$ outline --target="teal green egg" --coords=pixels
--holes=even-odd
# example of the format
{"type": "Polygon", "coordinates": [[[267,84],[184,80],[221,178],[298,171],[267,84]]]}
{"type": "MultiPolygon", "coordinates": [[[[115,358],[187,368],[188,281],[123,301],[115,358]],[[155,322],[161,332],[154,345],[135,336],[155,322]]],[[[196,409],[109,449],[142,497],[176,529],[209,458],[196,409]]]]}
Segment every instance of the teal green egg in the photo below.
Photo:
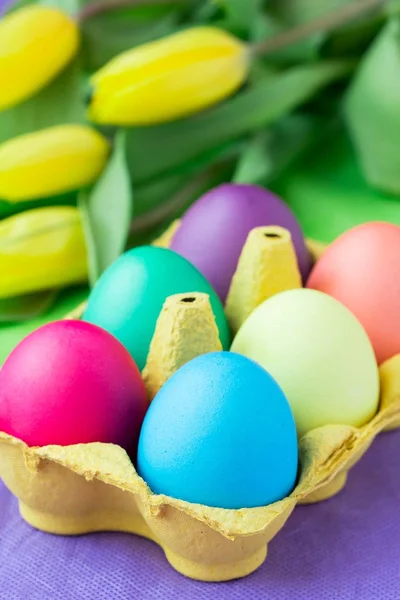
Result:
{"type": "Polygon", "coordinates": [[[221,343],[224,349],[228,349],[230,342],[230,332],[221,301],[210,284],[198,270],[184,258],[171,250],[152,246],[142,246],[128,251],[118,258],[102,275],[91,292],[83,318],[87,321],[97,325],[112,333],[129,351],[140,369],[144,368],[158,317],[167,297],[174,294],[200,292],[208,294],[219,332],[221,343]]]}

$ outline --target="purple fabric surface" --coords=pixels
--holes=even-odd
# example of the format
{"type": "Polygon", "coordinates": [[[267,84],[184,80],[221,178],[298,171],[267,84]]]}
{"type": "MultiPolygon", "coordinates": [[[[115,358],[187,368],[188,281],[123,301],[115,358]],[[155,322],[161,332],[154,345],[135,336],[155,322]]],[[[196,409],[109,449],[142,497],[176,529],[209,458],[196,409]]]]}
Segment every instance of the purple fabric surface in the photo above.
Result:
{"type": "Polygon", "coordinates": [[[400,470],[399,465],[400,431],[381,435],[360,463],[353,469],[346,489],[337,497],[319,505],[298,507],[284,528],[270,544],[268,561],[256,572],[243,580],[219,584],[210,584],[191,581],[176,573],[168,565],[161,550],[152,542],[125,534],[97,534],[76,538],[55,537],[35,531],[22,521],[18,514],[16,502],[0,482],[0,600],[7,600],[173,600],[186,599],[195,600],[332,600],[400,600],[400,470]]]}

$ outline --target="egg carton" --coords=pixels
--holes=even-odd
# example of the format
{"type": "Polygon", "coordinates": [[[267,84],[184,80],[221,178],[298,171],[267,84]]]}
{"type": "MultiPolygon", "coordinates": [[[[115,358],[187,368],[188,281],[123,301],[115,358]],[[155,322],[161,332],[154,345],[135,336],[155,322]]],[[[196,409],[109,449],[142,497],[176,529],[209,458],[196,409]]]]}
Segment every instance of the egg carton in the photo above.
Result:
{"type": "MultiPolygon", "coordinates": [[[[20,440],[0,432],[0,477],[18,499],[22,517],[35,528],[54,534],[75,535],[99,531],[123,531],[147,537],[161,546],[169,562],[176,570],[190,578],[207,581],[222,581],[243,577],[258,568],[266,559],[269,542],[281,529],[297,504],[315,502],[331,497],[343,488],[350,468],[360,459],[381,430],[400,425],[400,354],[380,365],[381,396],[379,411],[369,423],[359,428],[343,425],[329,425],[312,430],[299,441],[299,476],[296,487],[289,496],[268,506],[238,510],[214,508],[154,494],[136,471],[129,457],[121,447],[110,444],[96,443],[67,446],[29,447],[20,440]]],[[[143,376],[150,398],[181,365],[200,354],[221,349],[215,320],[206,294],[191,293],[172,296],[167,299],[158,319],[143,376]]],[[[300,284],[293,267],[293,254],[288,233],[278,228],[257,228],[250,235],[242,254],[225,307],[235,330],[245,318],[246,314],[269,295],[300,284]],[[260,269],[261,262],[268,265],[268,278],[264,277],[260,269]]],[[[173,227],[155,244],[167,246],[173,234],[173,227]]],[[[323,246],[310,242],[310,247],[315,257],[323,251],[323,246]]],[[[66,318],[81,318],[84,309],[82,305],[66,318]]]]}
{"type": "MultiPolygon", "coordinates": [[[[240,257],[238,267],[234,275],[225,306],[225,310],[234,333],[258,305],[269,297],[285,290],[301,287],[300,277],[296,266],[296,259],[289,232],[283,228],[267,226],[253,229],[250,233],[240,257]]],[[[156,246],[168,248],[180,224],[180,220],[175,220],[163,234],[152,243],[156,246]]],[[[307,239],[306,243],[314,263],[323,255],[329,245],[312,239],[307,239]]],[[[396,369],[390,368],[390,375],[385,375],[383,384],[391,388],[385,394],[394,393],[394,388],[400,387],[400,363],[399,361],[398,385],[396,377],[396,369]]],[[[398,418],[394,418],[384,427],[384,431],[389,431],[400,428],[400,414],[398,418]]],[[[315,496],[315,501],[323,500],[330,496],[321,493],[321,498],[315,496]]],[[[76,316],[82,316],[84,304],[78,308],[76,316]]],[[[387,369],[382,366],[383,374],[387,369]]],[[[338,485],[337,492],[342,488],[338,485]]]]}

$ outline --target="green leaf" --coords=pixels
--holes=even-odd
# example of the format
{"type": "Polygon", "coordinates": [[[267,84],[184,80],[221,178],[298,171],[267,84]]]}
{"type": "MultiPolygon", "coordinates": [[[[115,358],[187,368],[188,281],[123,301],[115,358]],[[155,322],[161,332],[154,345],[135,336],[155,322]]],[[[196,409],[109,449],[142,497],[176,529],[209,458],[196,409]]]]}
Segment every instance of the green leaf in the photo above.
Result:
{"type": "Polygon", "coordinates": [[[270,64],[266,64],[263,60],[254,56],[251,67],[249,75],[248,80],[249,85],[255,85],[266,82],[268,78],[271,78],[279,73],[279,69],[277,67],[270,64]]]}
{"type": "Polygon", "coordinates": [[[350,0],[269,0],[268,12],[288,26],[292,26],[302,24],[313,20],[347,5],[350,0]]]}
{"type": "Polygon", "coordinates": [[[62,318],[86,299],[88,292],[87,287],[75,287],[61,291],[53,307],[43,314],[35,317],[28,321],[16,323],[3,323],[0,328],[1,343],[0,346],[0,364],[3,363],[7,356],[24,337],[34,330],[48,322],[60,319],[62,318]]]}
{"type": "Polygon", "coordinates": [[[140,215],[161,205],[177,193],[201,173],[210,168],[224,165],[229,168],[234,166],[234,162],[246,144],[246,140],[239,140],[214,148],[193,160],[186,163],[179,169],[179,173],[166,174],[136,187],[135,188],[135,217],[140,215]]]}
{"type": "MultiPolygon", "coordinates": [[[[253,24],[251,31],[251,38],[253,42],[262,42],[265,40],[283,32],[283,30],[288,28],[286,26],[269,12],[264,11],[257,19],[253,24]]],[[[270,55],[268,58],[268,65],[271,61],[270,55]]],[[[254,64],[254,60],[258,58],[254,57],[253,62],[254,64]]],[[[265,59],[257,59],[262,61],[265,59]]]]}
{"type": "Polygon", "coordinates": [[[54,304],[57,298],[58,291],[54,290],[47,290],[26,295],[0,299],[0,323],[14,323],[28,320],[39,316],[47,312],[54,304]]]}
{"type": "MultiPolygon", "coordinates": [[[[372,18],[368,12],[357,20],[343,13],[342,24],[337,26],[333,34],[318,30],[320,25],[315,27],[315,32],[309,34],[301,41],[294,44],[290,44],[280,50],[269,55],[267,60],[279,63],[297,62],[311,60],[322,56],[331,56],[325,49],[333,37],[335,46],[354,47],[358,42],[357,38],[360,34],[359,27],[372,18]],[[353,32],[354,39],[350,39],[353,32]]],[[[271,29],[271,23],[275,29],[269,34],[281,33],[293,28],[305,26],[317,20],[324,19],[328,25],[332,19],[336,20],[338,13],[348,8],[351,3],[347,0],[270,0],[268,7],[267,21],[271,29]]],[[[260,18],[255,26],[259,27],[263,24],[260,18]]],[[[343,53],[334,52],[333,56],[343,56],[343,53]]],[[[365,38],[365,33],[361,31],[361,36],[365,38]]],[[[266,39],[269,35],[264,35],[262,39],[266,39]]],[[[352,3],[357,6],[357,1],[352,3]]]]}
{"type": "Polygon", "coordinates": [[[149,243],[163,232],[174,219],[180,218],[190,205],[204,193],[218,185],[231,179],[233,173],[232,166],[228,163],[223,163],[211,167],[198,173],[195,177],[190,177],[183,179],[180,187],[169,197],[158,198],[162,201],[154,208],[133,221],[131,235],[129,241],[130,246],[149,243]]]}
{"type": "Polygon", "coordinates": [[[23,103],[9,110],[0,112],[0,143],[15,136],[35,131],[47,127],[63,123],[78,123],[84,121],[85,109],[82,96],[80,66],[76,60],[64,70],[58,77],[35,96],[23,103]]]}
{"type": "Polygon", "coordinates": [[[104,172],[90,192],[81,192],[78,202],[78,206],[81,210],[89,257],[89,277],[91,285],[95,283],[103,271],[124,251],[128,237],[133,205],[131,186],[128,170],[126,165],[125,148],[125,134],[121,129],[116,136],[114,151],[104,172]]]}
{"type": "Polygon", "coordinates": [[[221,17],[222,11],[220,4],[222,3],[222,0],[199,0],[196,5],[191,15],[194,22],[198,24],[208,24],[212,23],[214,25],[216,20],[217,20],[221,17]]]}
{"type": "Polygon", "coordinates": [[[400,203],[391,196],[375,190],[368,185],[363,176],[353,149],[342,126],[332,129],[307,151],[306,155],[275,181],[272,187],[292,208],[298,217],[307,236],[323,242],[330,242],[348,229],[362,223],[372,221],[387,221],[400,225],[400,203]]]}
{"type": "Polygon", "coordinates": [[[346,56],[348,57],[353,56],[356,58],[362,58],[362,56],[377,34],[385,21],[385,16],[383,12],[375,13],[369,17],[355,23],[351,23],[328,36],[322,44],[320,48],[320,55],[327,58],[338,58],[346,56]]]}
{"type": "Polygon", "coordinates": [[[262,15],[262,11],[264,0],[223,0],[221,3],[226,13],[230,29],[245,34],[247,38],[249,34],[258,18],[262,15]]]}
{"type": "Polygon", "coordinates": [[[276,177],[305,151],[309,146],[324,130],[326,126],[325,119],[311,114],[294,114],[286,117],[268,130],[255,135],[242,153],[237,165],[233,180],[238,183],[250,183],[262,185],[269,185],[276,177]]]}
{"type": "Polygon", "coordinates": [[[81,0],[40,0],[40,4],[53,7],[58,9],[67,14],[72,16],[76,15],[80,8],[83,3],[81,0]]]}
{"type": "Polygon", "coordinates": [[[247,139],[243,136],[242,137],[227,141],[211,148],[200,154],[195,156],[179,166],[177,169],[172,171],[173,174],[191,175],[196,173],[211,166],[211,165],[229,161],[237,158],[244,147],[247,139]]]}
{"type": "Polygon", "coordinates": [[[30,201],[13,202],[11,203],[0,198],[0,219],[1,219],[29,210],[49,206],[76,206],[77,202],[77,192],[71,192],[55,196],[37,199],[30,201]]]}
{"type": "Polygon", "coordinates": [[[118,54],[138,45],[170,34],[177,28],[180,18],[180,9],[172,4],[148,7],[136,7],[130,10],[122,9],[109,11],[83,21],[82,25],[83,57],[85,68],[89,70],[97,70],[118,54]],[[143,14],[143,8],[147,8],[147,13],[143,14]],[[153,11],[149,12],[150,7],[153,11]]]}
{"type": "Polygon", "coordinates": [[[233,181],[237,183],[250,183],[257,184],[263,181],[270,167],[268,146],[270,135],[270,131],[264,131],[255,135],[251,140],[242,154],[238,162],[234,176],[233,181]]]}
{"type": "Polygon", "coordinates": [[[400,64],[400,21],[396,19],[386,25],[364,58],[357,73],[352,82],[345,99],[345,113],[347,125],[358,155],[365,177],[370,184],[384,191],[396,194],[400,194],[400,64]]]}
{"type": "Polygon", "coordinates": [[[240,93],[235,97],[211,110],[191,118],[156,126],[129,130],[127,138],[127,154],[132,178],[135,184],[143,182],[168,171],[173,170],[213,148],[251,133],[276,121],[302,104],[330,83],[348,74],[350,65],[344,62],[332,62],[330,63],[318,63],[294,68],[272,77],[240,93]]]}
{"type": "Polygon", "coordinates": [[[162,204],[179,191],[190,179],[192,175],[183,174],[185,175],[177,174],[178,175],[165,176],[138,187],[135,190],[135,205],[134,216],[137,217],[157,207],[162,204]]]}

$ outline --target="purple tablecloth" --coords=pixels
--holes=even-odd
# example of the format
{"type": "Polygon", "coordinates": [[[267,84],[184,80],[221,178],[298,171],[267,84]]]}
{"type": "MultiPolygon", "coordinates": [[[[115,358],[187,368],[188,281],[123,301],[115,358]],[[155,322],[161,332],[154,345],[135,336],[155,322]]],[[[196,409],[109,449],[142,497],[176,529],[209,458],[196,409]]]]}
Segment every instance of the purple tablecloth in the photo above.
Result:
{"type": "Polygon", "coordinates": [[[176,573],[168,565],[161,550],[152,542],[125,534],[97,534],[76,538],[63,538],[44,534],[30,528],[19,516],[16,503],[0,481],[0,600],[177,600],[181,599],[200,600],[332,600],[400,600],[400,431],[381,435],[363,460],[353,470],[346,489],[337,497],[321,504],[297,508],[285,527],[270,545],[268,560],[258,571],[247,578],[229,583],[210,584],[191,581],[176,573]]]}

